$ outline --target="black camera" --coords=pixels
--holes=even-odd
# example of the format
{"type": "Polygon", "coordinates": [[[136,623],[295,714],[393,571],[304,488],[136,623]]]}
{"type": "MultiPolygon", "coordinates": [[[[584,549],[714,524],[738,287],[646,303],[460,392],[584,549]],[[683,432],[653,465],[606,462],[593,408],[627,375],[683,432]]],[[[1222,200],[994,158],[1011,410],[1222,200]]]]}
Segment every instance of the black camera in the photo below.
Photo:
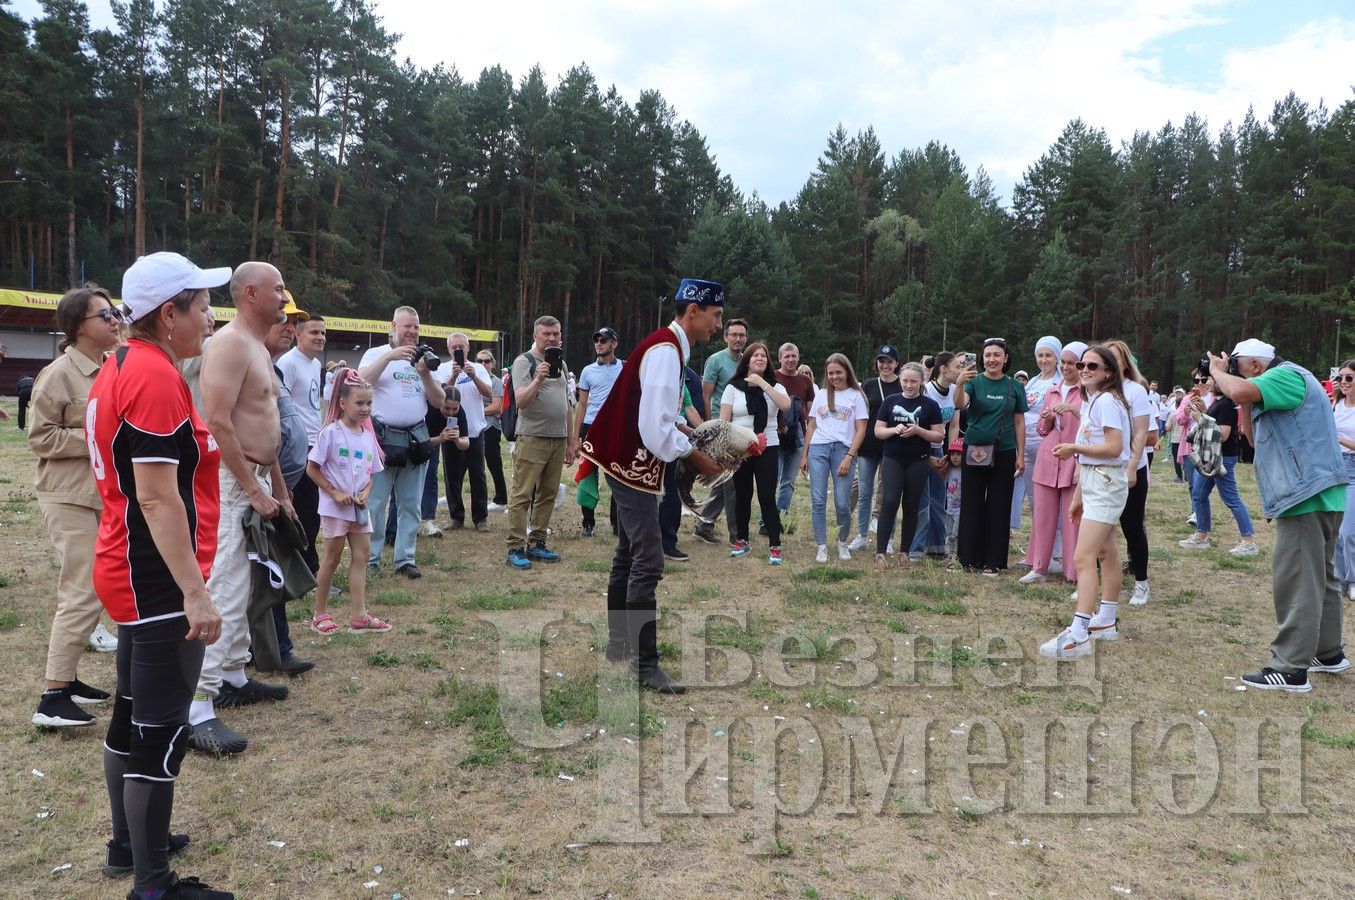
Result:
{"type": "MultiPolygon", "coordinates": [[[[1229,375],[1236,376],[1240,375],[1238,364],[1238,357],[1234,355],[1229,355],[1226,370],[1229,375]]],[[[1208,357],[1203,357],[1199,360],[1198,369],[1200,377],[1210,377],[1210,365],[1208,357]]]]}
{"type": "Polygon", "coordinates": [[[421,343],[415,346],[415,361],[422,360],[429,372],[436,371],[442,362],[437,354],[429,345],[421,343]]]}

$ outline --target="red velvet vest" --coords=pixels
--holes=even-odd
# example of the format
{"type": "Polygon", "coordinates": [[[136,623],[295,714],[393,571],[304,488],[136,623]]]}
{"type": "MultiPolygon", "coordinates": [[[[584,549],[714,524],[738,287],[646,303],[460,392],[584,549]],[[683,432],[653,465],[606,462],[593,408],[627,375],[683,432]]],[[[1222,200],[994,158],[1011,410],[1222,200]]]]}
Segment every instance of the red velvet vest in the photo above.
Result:
{"type": "Polygon", "coordinates": [[[641,398],[640,368],[646,353],[653,348],[665,343],[672,345],[678,352],[679,363],[672,374],[680,386],[682,378],[681,345],[678,337],[671,327],[666,326],[655,331],[641,341],[627,357],[622,370],[580,447],[581,455],[595,464],[601,472],[608,474],[635,489],[655,494],[663,494],[664,461],[644,447],[641,441],[638,426],[641,398]]]}

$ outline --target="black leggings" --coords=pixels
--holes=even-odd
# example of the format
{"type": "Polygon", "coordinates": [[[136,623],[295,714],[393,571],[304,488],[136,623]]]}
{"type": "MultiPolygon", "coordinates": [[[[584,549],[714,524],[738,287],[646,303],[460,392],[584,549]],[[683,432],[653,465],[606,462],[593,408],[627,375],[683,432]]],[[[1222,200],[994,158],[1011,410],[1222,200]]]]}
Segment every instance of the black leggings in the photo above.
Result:
{"type": "Polygon", "coordinates": [[[929,456],[910,460],[901,460],[886,454],[882,457],[879,470],[882,483],[882,495],[881,506],[877,514],[877,554],[885,554],[893,532],[896,517],[901,501],[903,510],[901,537],[906,536],[906,540],[901,540],[899,550],[900,555],[906,554],[917,528],[919,510],[930,469],[929,456]]]}
{"type": "Polygon", "coordinates": [[[508,498],[508,492],[504,474],[501,450],[501,440],[502,434],[499,428],[487,427],[482,433],[485,445],[484,450],[486,467],[493,481],[494,487],[493,502],[501,506],[506,506],[508,498]]]}
{"type": "Polygon", "coordinates": [[[964,466],[961,471],[961,511],[958,525],[957,554],[960,563],[967,568],[991,568],[1001,570],[1008,568],[1010,510],[1013,492],[1016,457],[1016,450],[995,451],[993,466],[964,466]]]}
{"type": "Polygon", "coordinates": [[[1145,523],[1148,482],[1148,471],[1146,467],[1139,469],[1135,485],[1129,489],[1125,506],[1120,519],[1120,525],[1126,541],[1132,571],[1136,581],[1147,581],[1149,549],[1145,523]]]}
{"type": "Polygon", "coordinates": [[[189,708],[202,667],[205,643],[185,640],[189,622],[182,616],[139,625],[119,627],[117,658],[117,690],[113,712],[105,742],[104,765],[115,843],[131,847],[136,891],[147,891],[165,886],[169,878],[168,841],[175,782],[187,744],[189,708]]]}
{"type": "Polygon", "coordinates": [[[777,449],[770,448],[760,455],[745,459],[733,477],[735,493],[735,523],[737,531],[737,539],[748,541],[752,501],[755,485],[760,508],[770,547],[779,546],[781,541],[781,524],[776,502],[777,491],[779,486],[779,470],[780,454],[777,449]]]}

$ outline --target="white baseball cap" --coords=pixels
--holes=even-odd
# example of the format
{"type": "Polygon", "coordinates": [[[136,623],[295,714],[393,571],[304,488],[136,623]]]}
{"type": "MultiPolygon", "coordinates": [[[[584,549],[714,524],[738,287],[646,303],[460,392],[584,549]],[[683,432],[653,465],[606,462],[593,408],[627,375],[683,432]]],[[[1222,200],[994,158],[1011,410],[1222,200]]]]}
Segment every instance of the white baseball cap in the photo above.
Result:
{"type": "Polygon", "coordinates": [[[1238,357],[1250,357],[1265,361],[1273,360],[1276,354],[1274,346],[1254,338],[1249,338],[1238,343],[1233,350],[1231,355],[1238,357]]]}
{"type": "Polygon", "coordinates": [[[179,253],[161,251],[138,258],[124,274],[122,285],[122,301],[131,320],[135,321],[152,312],[184,290],[213,288],[222,286],[229,282],[232,272],[230,266],[203,270],[179,253]]]}

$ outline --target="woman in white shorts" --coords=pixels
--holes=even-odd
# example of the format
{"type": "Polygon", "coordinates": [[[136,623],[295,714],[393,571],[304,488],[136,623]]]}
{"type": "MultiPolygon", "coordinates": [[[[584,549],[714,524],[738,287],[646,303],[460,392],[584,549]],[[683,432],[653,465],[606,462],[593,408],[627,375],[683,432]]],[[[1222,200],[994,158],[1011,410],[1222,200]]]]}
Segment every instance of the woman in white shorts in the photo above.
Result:
{"type": "Polygon", "coordinates": [[[1080,523],[1075,554],[1078,576],[1077,609],[1071,625],[1040,647],[1040,655],[1051,658],[1071,658],[1092,654],[1092,641],[1117,639],[1117,610],[1122,573],[1115,531],[1128,496],[1127,465],[1130,453],[1131,422],[1117,356],[1105,347],[1096,344],[1085,351],[1077,365],[1084,397],[1077,443],[1062,443],[1053,450],[1060,459],[1079,457],[1078,485],[1069,506],[1069,519],[1080,523]],[[1098,579],[1098,561],[1104,578],[1098,579]]]}

